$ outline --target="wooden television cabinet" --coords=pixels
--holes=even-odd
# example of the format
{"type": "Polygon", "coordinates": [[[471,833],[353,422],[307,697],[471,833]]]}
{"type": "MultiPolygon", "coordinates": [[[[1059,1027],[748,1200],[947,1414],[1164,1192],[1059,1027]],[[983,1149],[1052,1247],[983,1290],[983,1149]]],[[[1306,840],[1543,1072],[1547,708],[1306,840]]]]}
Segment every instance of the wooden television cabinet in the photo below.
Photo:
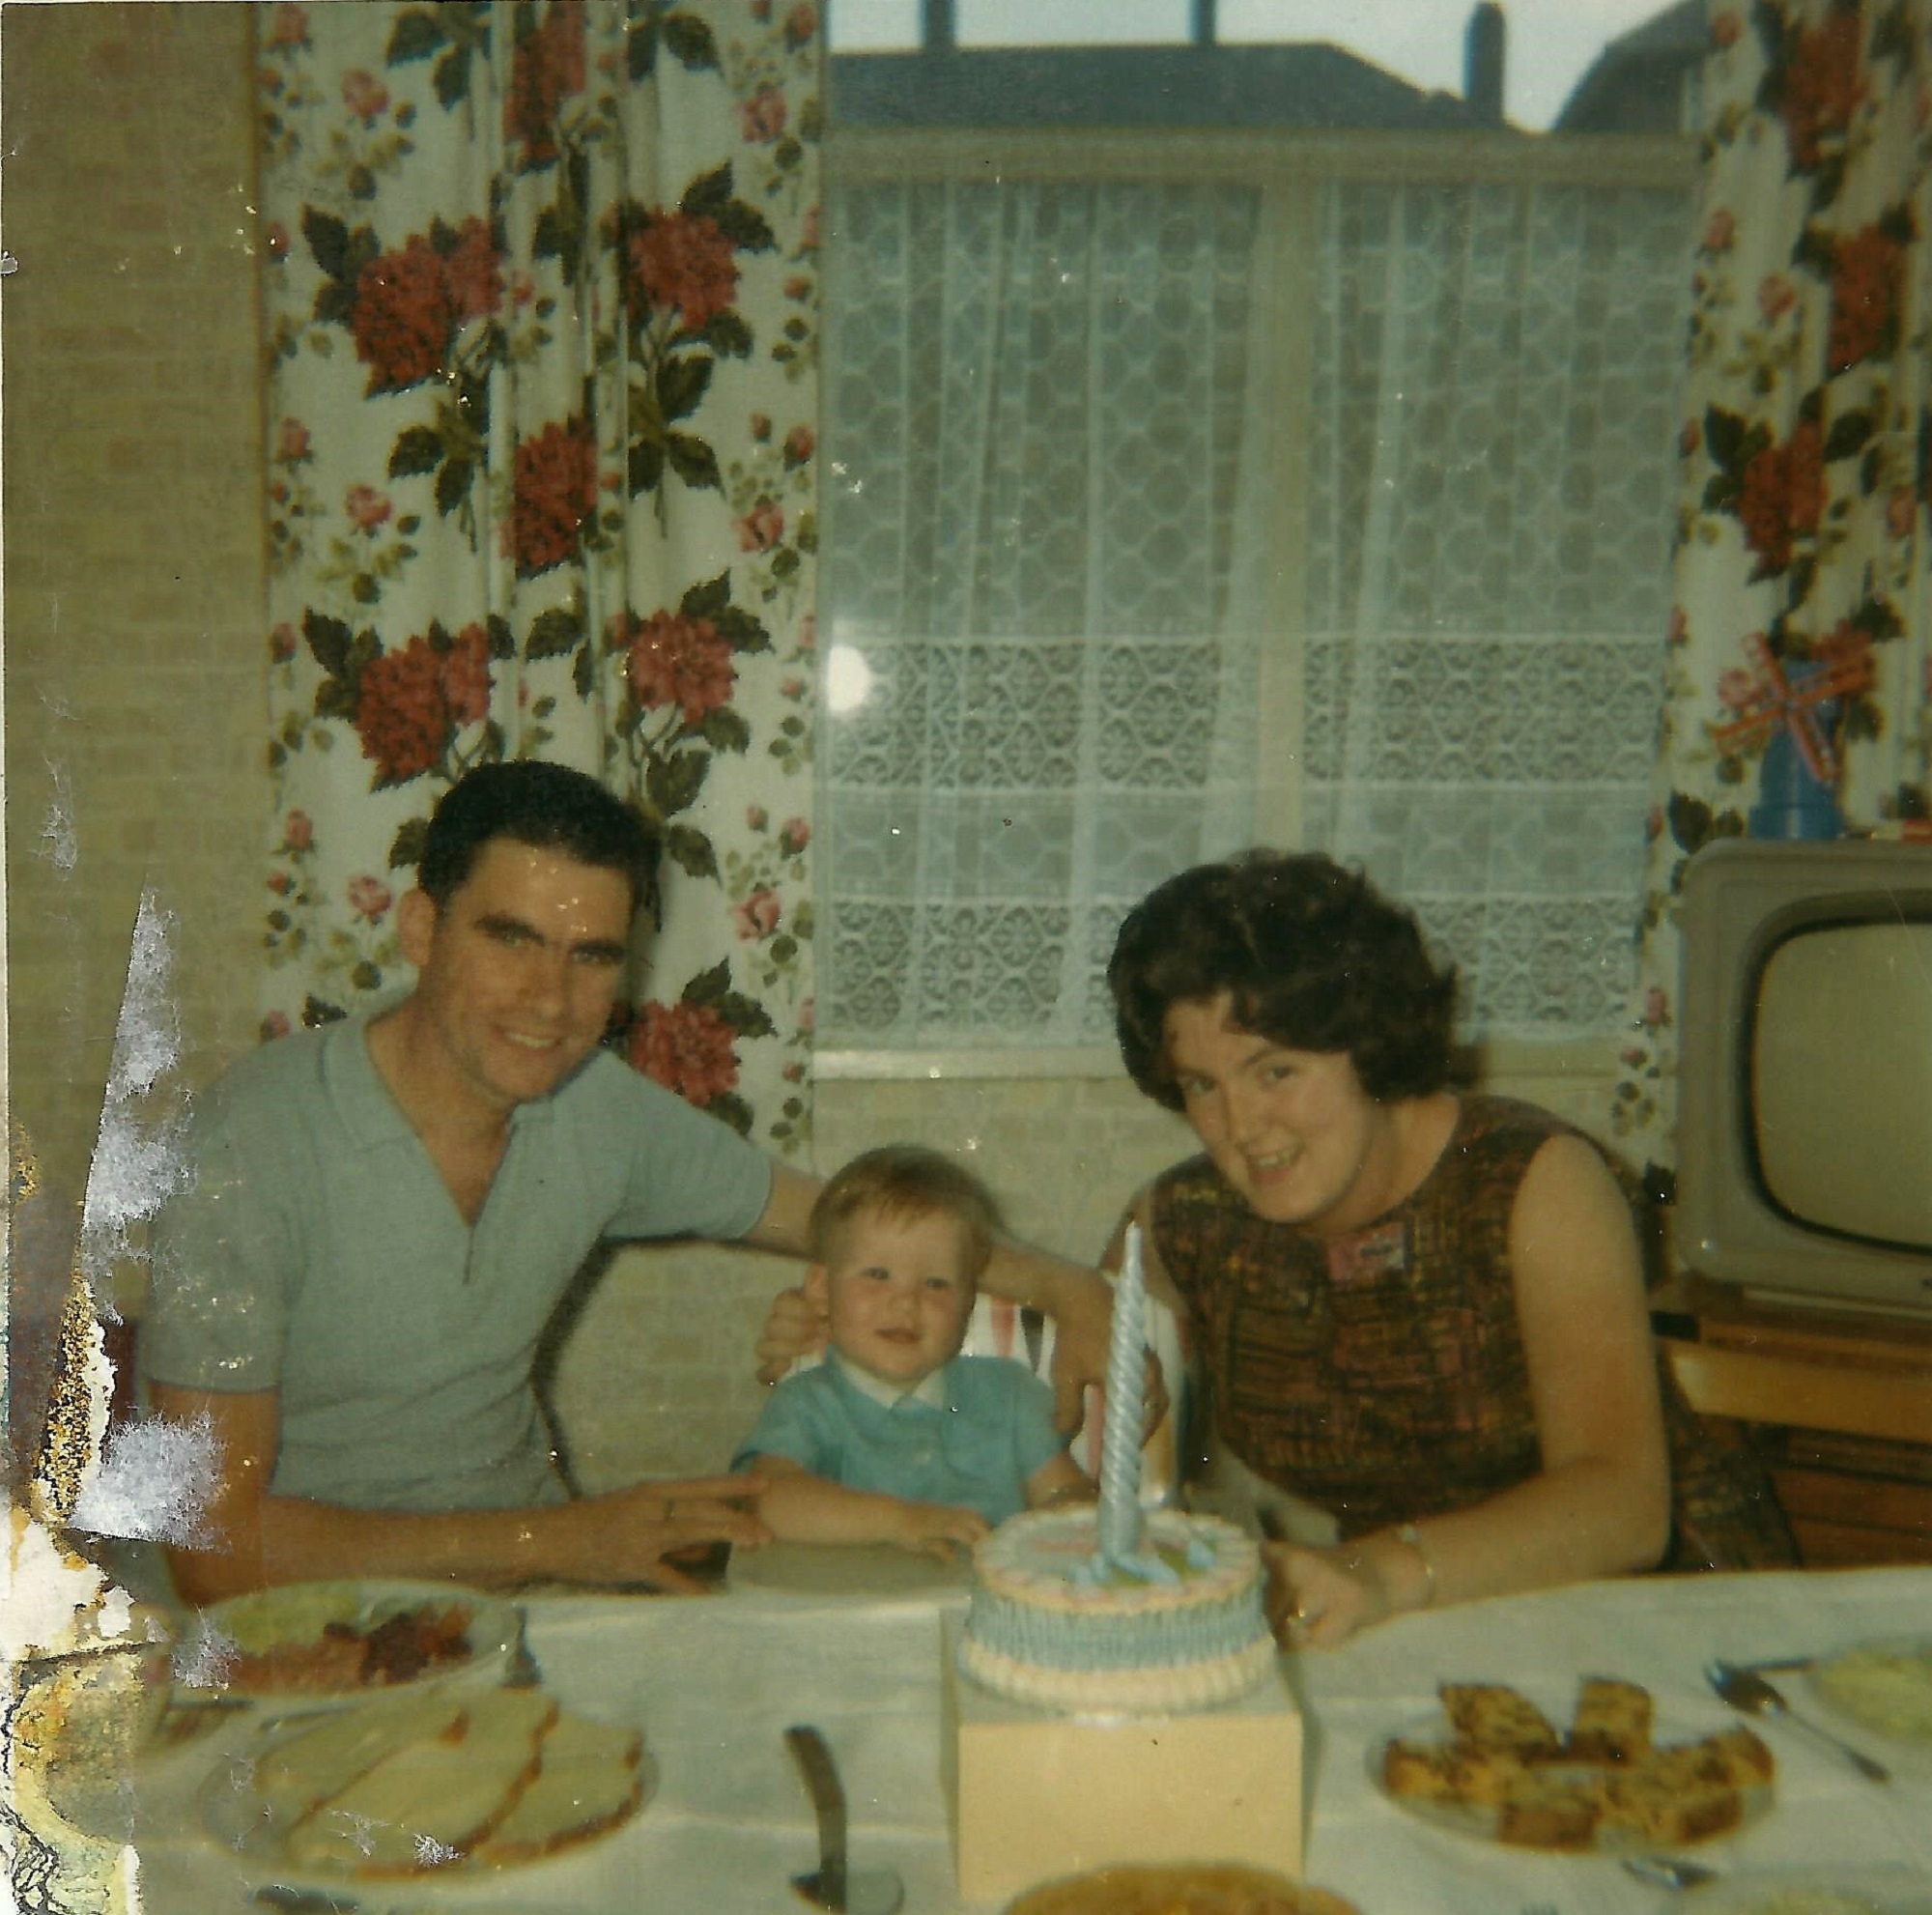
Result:
{"type": "Polygon", "coordinates": [[[1700,1415],[1745,1426],[1748,1442],[1765,1458],[1807,1566],[1932,1561],[1932,1321],[1772,1303],[1684,1272],[1651,1292],[1652,1323],[1685,1395],[1700,1415]]]}

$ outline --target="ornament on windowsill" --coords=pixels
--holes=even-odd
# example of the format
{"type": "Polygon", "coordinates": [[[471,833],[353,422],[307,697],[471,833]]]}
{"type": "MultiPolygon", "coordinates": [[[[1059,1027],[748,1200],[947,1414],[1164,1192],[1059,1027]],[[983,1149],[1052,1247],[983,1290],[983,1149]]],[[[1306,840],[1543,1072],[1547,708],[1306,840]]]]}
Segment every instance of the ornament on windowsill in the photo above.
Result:
{"type": "Polygon", "coordinates": [[[1868,640],[1859,634],[1825,642],[1812,660],[1785,665],[1776,657],[1762,633],[1752,633],[1745,641],[1756,683],[1731,722],[1710,728],[1712,742],[1725,754],[1762,745],[1759,796],[1747,818],[1751,837],[1773,839],[1829,839],[1842,835],[1846,824],[1834,795],[1841,765],[1834,738],[1842,697],[1868,689],[1874,673],[1868,640]]]}

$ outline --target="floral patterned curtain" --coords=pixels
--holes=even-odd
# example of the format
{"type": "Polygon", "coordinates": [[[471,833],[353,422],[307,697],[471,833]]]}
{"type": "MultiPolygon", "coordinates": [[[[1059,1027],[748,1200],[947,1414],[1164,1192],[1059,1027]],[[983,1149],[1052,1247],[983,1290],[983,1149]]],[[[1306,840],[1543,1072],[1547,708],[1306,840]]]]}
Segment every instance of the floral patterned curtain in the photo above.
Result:
{"type": "Polygon", "coordinates": [[[821,29],[810,0],[472,0],[453,5],[277,5],[261,9],[259,78],[270,548],[270,754],[277,808],[268,912],[266,1034],[341,1015],[404,983],[393,923],[434,802],[470,765],[538,756],[578,765],[642,806],[666,847],[656,926],[619,1042],[636,1065],[775,1149],[805,1147],[811,1011],[810,872],[821,29]]]}
{"type": "Polygon", "coordinates": [[[1681,451],[1679,521],[1659,773],[1641,931],[1641,1003],[1617,1093],[1617,1125],[1634,1158],[1668,1163],[1675,1108],[1676,895],[1688,858],[1712,838],[1742,833],[1822,835],[1926,815],[1928,458],[1932,453],[1925,329],[1932,306],[1932,0],[1716,0],[1705,76],[1705,175],[1681,451]]]}

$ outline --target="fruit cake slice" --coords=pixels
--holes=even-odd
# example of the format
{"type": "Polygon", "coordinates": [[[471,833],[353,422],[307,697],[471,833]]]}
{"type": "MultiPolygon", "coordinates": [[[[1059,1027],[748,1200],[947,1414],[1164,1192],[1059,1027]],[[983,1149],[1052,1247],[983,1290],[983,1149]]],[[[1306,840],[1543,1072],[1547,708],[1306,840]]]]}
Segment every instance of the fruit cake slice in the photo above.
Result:
{"type": "Polygon", "coordinates": [[[1438,1692],[1458,1741],[1482,1754],[1508,1753],[1527,1760],[1552,1758],[1561,1753],[1562,1737],[1539,1708],[1513,1687],[1492,1683],[1442,1683],[1438,1692]]]}
{"type": "Polygon", "coordinates": [[[1652,1698],[1644,1688],[1627,1681],[1595,1676],[1582,1679],[1565,1748],[1566,1760],[1623,1765],[1640,1760],[1650,1751],[1653,1709],[1652,1698]]]}
{"type": "Polygon", "coordinates": [[[1548,1771],[1525,1771],[1520,1781],[1508,1790],[1497,1807],[1496,1840],[1507,1844],[1549,1849],[1579,1850],[1591,1847],[1603,1810],[1602,1792],[1588,1780],[1564,1777],[1548,1771]]]}

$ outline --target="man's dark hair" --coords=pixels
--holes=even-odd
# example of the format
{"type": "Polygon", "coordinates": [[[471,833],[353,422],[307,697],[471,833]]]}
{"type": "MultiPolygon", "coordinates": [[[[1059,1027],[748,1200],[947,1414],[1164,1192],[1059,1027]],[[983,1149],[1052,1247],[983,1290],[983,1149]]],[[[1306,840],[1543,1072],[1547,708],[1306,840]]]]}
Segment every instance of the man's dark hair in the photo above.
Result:
{"type": "Polygon", "coordinates": [[[441,908],[469,877],[482,848],[501,838],[536,849],[557,851],[582,864],[621,872],[631,884],[633,910],[653,893],[658,844],[638,811],[582,771],[541,759],[483,764],[471,770],[443,795],[427,826],[416,878],[422,890],[441,908]]]}
{"type": "Polygon", "coordinates": [[[987,1266],[1003,1227],[996,1202],[978,1178],[956,1161],[935,1151],[914,1145],[890,1145],[871,1150],[848,1161],[820,1190],[810,1219],[810,1243],[814,1262],[827,1263],[854,1218],[865,1214],[916,1221],[933,1214],[949,1216],[959,1225],[966,1262],[961,1274],[975,1284],[987,1266]]]}
{"type": "Polygon", "coordinates": [[[1254,851],[1184,872],[1156,888],[1123,922],[1107,972],[1123,1061],[1136,1086],[1171,1110],[1183,1107],[1167,1054],[1166,1016],[1172,1006],[1230,996],[1230,1017],[1237,1027],[1286,1047],[1319,1053],[1347,1053],[1366,1094],[1380,1100],[1430,1095],[1450,1083],[1456,972],[1433,962],[1413,915],[1380,896],[1365,877],[1321,855],[1254,851]]]}

